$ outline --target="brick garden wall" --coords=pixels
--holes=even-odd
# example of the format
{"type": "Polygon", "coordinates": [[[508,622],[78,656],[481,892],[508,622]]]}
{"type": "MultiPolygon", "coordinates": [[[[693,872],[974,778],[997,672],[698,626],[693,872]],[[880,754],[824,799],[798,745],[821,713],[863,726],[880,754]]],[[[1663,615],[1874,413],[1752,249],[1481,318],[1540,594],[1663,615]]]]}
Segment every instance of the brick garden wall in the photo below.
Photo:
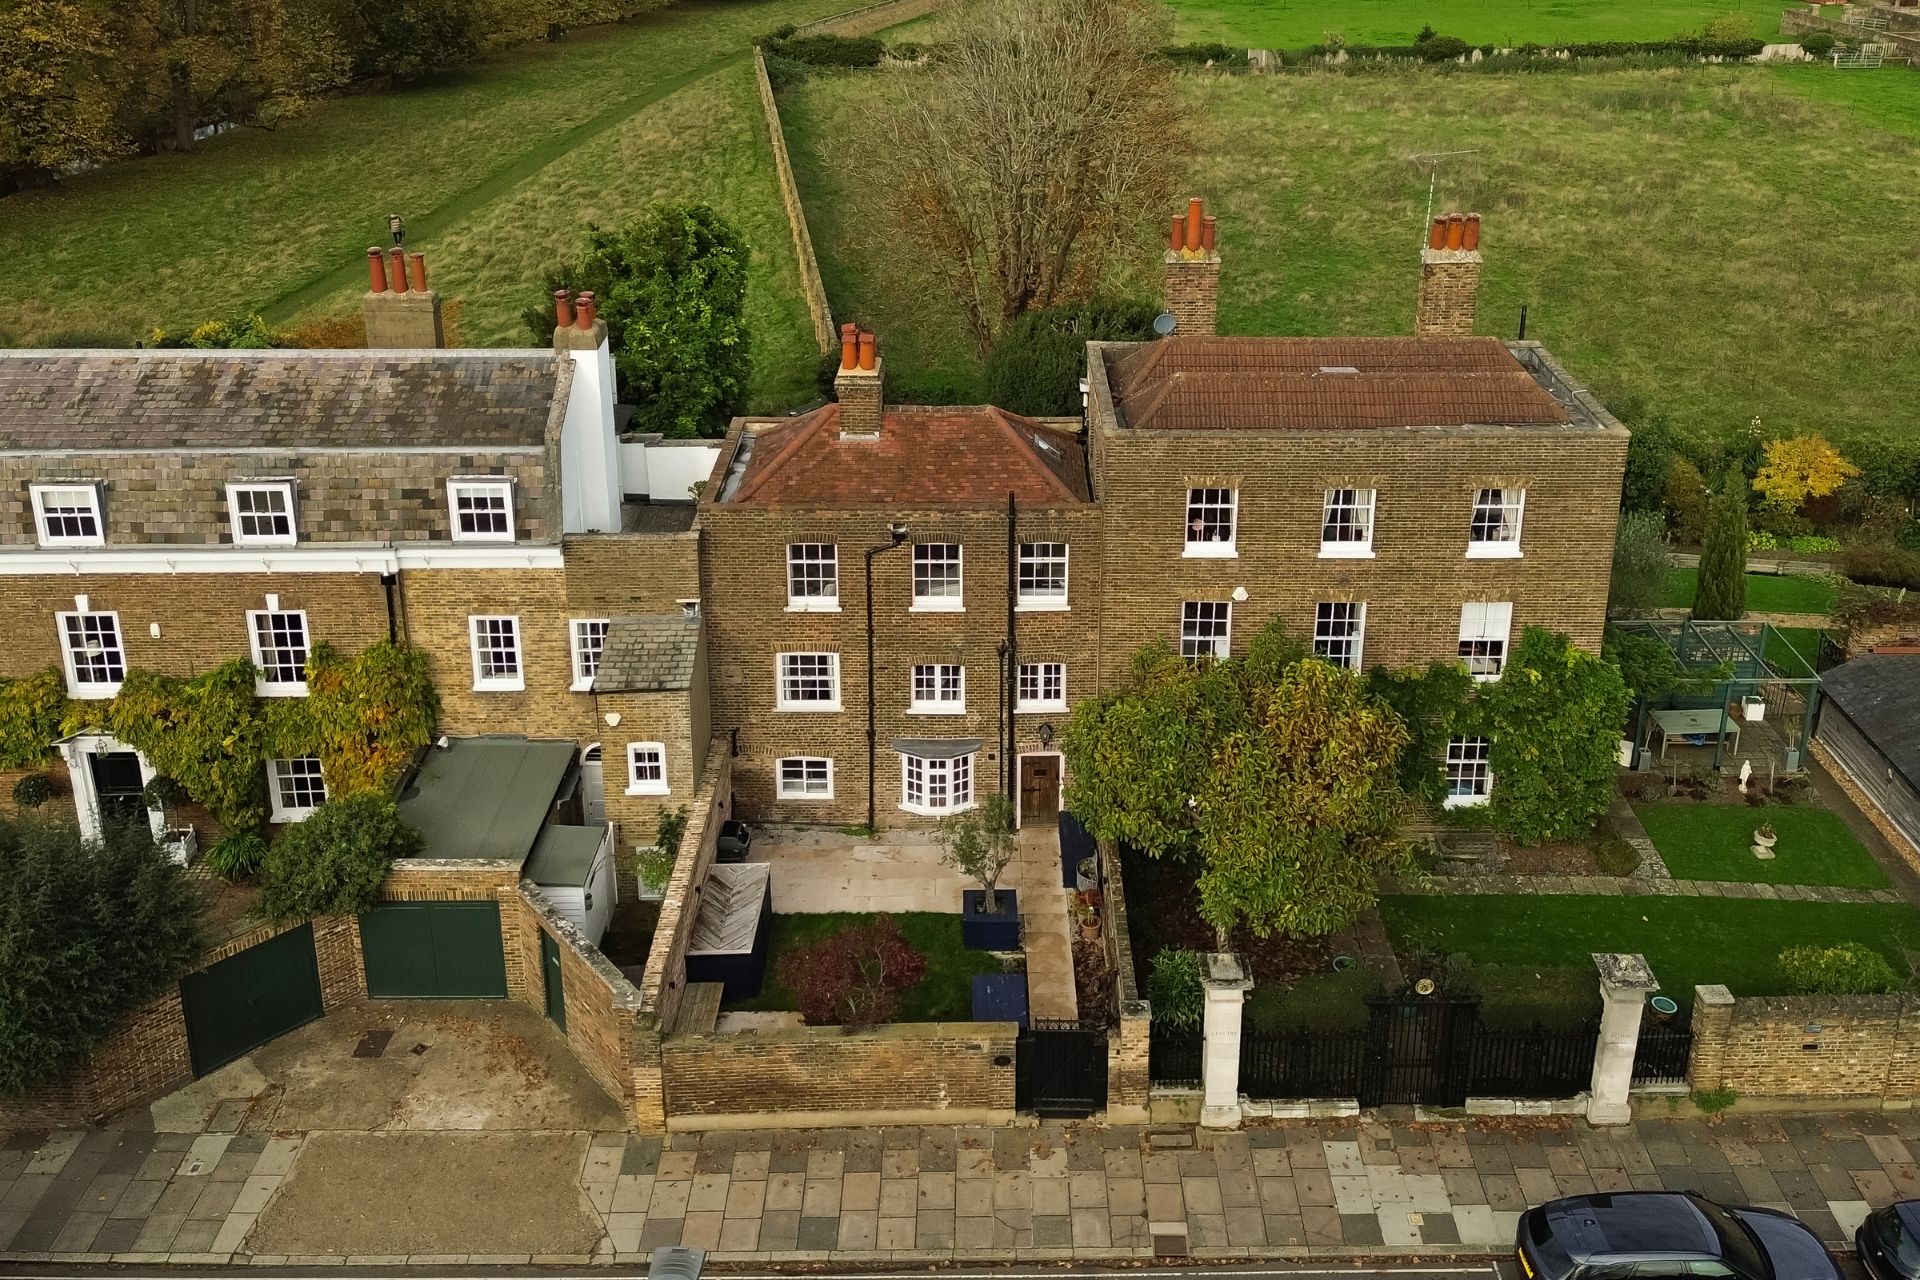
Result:
{"type": "MultiPolygon", "coordinates": [[[[763,115],[776,168],[776,177],[800,269],[802,293],[807,305],[817,348],[822,355],[834,349],[837,340],[829,304],[793,172],[775,95],[768,76],[762,51],[757,46],[754,53],[755,73],[763,115]]],[[[898,0],[910,4],[916,0],[898,0]]]]}
{"type": "Polygon", "coordinates": [[[1105,871],[1102,923],[1108,961],[1114,968],[1119,1021],[1108,1037],[1108,1121],[1115,1123],[1144,1123],[1151,1087],[1149,1062],[1151,1009],[1137,990],[1125,895],[1119,857],[1110,847],[1100,851],[1105,871]]]}
{"type": "Polygon", "coordinates": [[[628,1111],[632,1108],[634,1085],[635,1024],[641,1001],[640,992],[531,885],[523,882],[510,902],[503,903],[503,915],[515,917],[510,944],[519,948],[526,971],[541,976],[526,986],[521,998],[537,1009],[545,1010],[545,976],[540,954],[540,937],[551,936],[558,946],[566,1021],[564,1032],[570,1048],[595,1080],[628,1111]]]}
{"type": "Polygon", "coordinates": [[[895,1024],[850,1034],[837,1026],[720,1034],[669,1036],[661,1046],[669,1129],[860,1123],[1000,1123],[1011,1119],[1014,1102],[1015,1023],[950,1023],[942,1024],[895,1024]]]}
{"type": "Polygon", "coordinates": [[[1695,1038],[1688,1081],[1695,1091],[1730,1088],[1747,1098],[1837,1099],[1905,1108],[1920,1096],[1920,998],[1910,994],[1882,996],[1734,997],[1723,987],[1698,987],[1692,1017],[1695,1038]]]}
{"type": "Polygon", "coordinates": [[[395,902],[455,901],[494,901],[499,903],[508,998],[529,1000],[538,1006],[542,989],[537,940],[531,946],[531,961],[519,911],[520,865],[512,861],[407,859],[395,862],[382,886],[382,899],[395,902]]]}

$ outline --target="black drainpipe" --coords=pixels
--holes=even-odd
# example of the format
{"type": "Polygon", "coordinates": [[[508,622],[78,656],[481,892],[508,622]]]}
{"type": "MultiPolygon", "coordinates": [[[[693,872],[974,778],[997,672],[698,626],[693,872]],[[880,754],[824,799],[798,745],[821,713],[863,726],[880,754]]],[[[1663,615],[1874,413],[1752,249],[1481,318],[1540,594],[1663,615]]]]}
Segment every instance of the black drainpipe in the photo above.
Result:
{"type": "Polygon", "coordinates": [[[1010,797],[1009,782],[1015,736],[1012,709],[1017,697],[1017,653],[1015,627],[1018,577],[1017,507],[1015,494],[1010,491],[1008,497],[1007,532],[1007,598],[1005,655],[1001,675],[1003,693],[1001,705],[1001,794],[1010,797]]]}
{"type": "Polygon", "coordinates": [[[398,581],[398,572],[387,572],[380,575],[380,581],[384,591],[388,625],[388,635],[389,643],[397,643],[398,639],[396,592],[398,581]]]}

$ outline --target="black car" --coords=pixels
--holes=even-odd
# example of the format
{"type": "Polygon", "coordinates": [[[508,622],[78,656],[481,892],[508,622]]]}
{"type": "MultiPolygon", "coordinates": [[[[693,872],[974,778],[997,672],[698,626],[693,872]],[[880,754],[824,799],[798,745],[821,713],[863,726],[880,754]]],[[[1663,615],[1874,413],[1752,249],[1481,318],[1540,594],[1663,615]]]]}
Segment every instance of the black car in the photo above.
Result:
{"type": "Polygon", "coordinates": [[[1760,1208],[1723,1206],[1697,1195],[1662,1192],[1629,1192],[1560,1198],[1521,1214],[1515,1244],[1523,1280],[1691,1280],[1694,1276],[1730,1280],[1839,1280],[1841,1274],[1834,1260],[1810,1229],[1788,1214],[1760,1208]]]}
{"type": "Polygon", "coordinates": [[[1920,1275],[1920,1200],[1907,1200],[1873,1212],[1865,1219],[1855,1236],[1855,1244],[1862,1262],[1873,1280],[1916,1280],[1920,1275]]]}

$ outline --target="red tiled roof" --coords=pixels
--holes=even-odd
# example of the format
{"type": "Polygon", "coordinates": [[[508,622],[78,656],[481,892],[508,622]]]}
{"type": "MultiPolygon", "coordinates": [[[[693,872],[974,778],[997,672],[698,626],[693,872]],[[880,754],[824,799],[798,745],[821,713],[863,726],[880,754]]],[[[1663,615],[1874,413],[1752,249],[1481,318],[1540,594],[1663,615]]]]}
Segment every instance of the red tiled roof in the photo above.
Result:
{"type": "Polygon", "coordinates": [[[879,438],[840,439],[840,405],[829,404],[801,418],[755,433],[737,489],[724,502],[854,507],[886,504],[963,505],[1004,503],[1010,492],[1023,504],[1067,504],[1089,501],[1084,453],[1078,436],[989,406],[888,408],[879,438]]]}
{"type": "Polygon", "coordinates": [[[1566,412],[1497,338],[1246,338],[1174,337],[1142,345],[1108,360],[1109,382],[1122,423],[1137,429],[1257,429],[1556,424],[1570,421],[1566,412]]]}

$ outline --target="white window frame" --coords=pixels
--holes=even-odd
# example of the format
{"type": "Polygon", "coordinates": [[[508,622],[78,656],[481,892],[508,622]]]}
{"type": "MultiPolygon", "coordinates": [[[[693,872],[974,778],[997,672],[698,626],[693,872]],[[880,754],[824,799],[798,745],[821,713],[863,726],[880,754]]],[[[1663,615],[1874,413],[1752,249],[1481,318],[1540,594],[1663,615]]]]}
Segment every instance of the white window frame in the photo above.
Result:
{"type": "Polygon", "coordinates": [[[99,700],[113,697],[120,691],[128,666],[125,636],[117,611],[90,610],[82,600],[76,609],[56,613],[55,618],[69,696],[76,699],[99,700]],[[112,681],[82,682],[69,628],[69,620],[79,622],[84,629],[85,619],[109,619],[112,630],[122,679],[112,681]]]}
{"type": "MultiPolygon", "coordinates": [[[[914,544],[912,564],[912,597],[909,612],[964,612],[964,545],[956,542],[926,542],[914,544]],[[928,595],[922,593],[922,573],[923,563],[931,568],[934,562],[921,558],[936,549],[951,549],[955,591],[951,594],[928,595]]],[[[943,566],[949,562],[943,558],[938,563],[943,566]]]]}
{"type": "Polygon", "coordinates": [[[1187,490],[1184,556],[1194,558],[1237,558],[1238,510],[1238,489],[1219,486],[1192,486],[1187,490]],[[1226,513],[1228,536],[1224,539],[1211,539],[1203,537],[1204,528],[1196,528],[1196,521],[1204,526],[1207,512],[1217,512],[1223,509],[1226,513]]]}
{"type": "Polygon", "coordinates": [[[1067,706],[1065,687],[1065,666],[1063,662],[1044,661],[1040,662],[1022,662],[1017,665],[1015,714],[1065,711],[1067,706]],[[1058,697],[1046,697],[1049,682],[1057,688],[1058,697]],[[1027,690],[1032,686],[1036,696],[1029,697],[1027,690]]]}
{"type": "Polygon", "coordinates": [[[1488,803],[1494,780],[1489,766],[1490,740],[1482,736],[1462,736],[1448,739],[1442,771],[1447,784],[1447,794],[1443,802],[1445,808],[1475,807],[1488,803]],[[1463,792],[1455,792],[1457,769],[1462,782],[1476,788],[1463,792]]]}
{"type": "Polygon", "coordinates": [[[256,695],[264,697],[305,697],[309,691],[304,675],[306,660],[311,658],[313,642],[306,611],[281,609],[277,597],[269,597],[267,609],[248,611],[246,616],[251,659],[261,674],[256,681],[256,695]],[[301,663],[302,678],[297,681],[273,680],[268,675],[267,647],[261,635],[263,621],[271,630],[274,626],[274,619],[297,618],[300,632],[300,647],[307,657],[301,663]]]}
{"type": "Polygon", "coordinates": [[[568,629],[572,674],[571,691],[588,691],[592,689],[610,625],[610,618],[577,618],[570,620],[568,629]],[[597,637],[597,641],[590,649],[586,642],[597,637]],[[587,670],[590,661],[593,670],[587,670]]]}
{"type": "Polygon", "coordinates": [[[1508,602],[1491,602],[1481,601],[1462,604],[1459,637],[1460,661],[1476,682],[1497,681],[1503,673],[1510,649],[1512,604],[1508,602]]]}
{"type": "Polygon", "coordinates": [[[469,615],[470,651],[473,673],[473,690],[477,692],[515,692],[525,690],[525,653],[524,638],[518,615],[469,615]],[[481,634],[484,624],[503,622],[511,624],[515,673],[509,676],[483,674],[481,634]]]}
{"type": "Polygon", "coordinates": [[[277,823],[289,823],[303,821],[321,804],[326,802],[328,795],[318,756],[272,759],[267,762],[270,809],[270,821],[277,823]],[[318,800],[309,805],[287,804],[282,785],[290,785],[295,779],[286,767],[312,761],[312,772],[301,772],[298,778],[318,780],[320,791],[318,800]]]}
{"type": "Polygon", "coordinates": [[[663,741],[637,741],[628,743],[626,755],[627,765],[627,782],[625,793],[630,796],[657,795],[670,795],[670,788],[668,779],[666,750],[663,741]],[[658,771],[658,779],[640,777],[642,755],[650,755],[652,759],[649,769],[658,771]]]}
{"type": "Polygon", "coordinates": [[[963,715],[966,709],[965,666],[955,663],[913,664],[910,673],[910,698],[908,713],[919,715],[963,715]],[[949,687],[949,673],[951,673],[951,686],[958,694],[954,697],[943,696],[949,687]],[[923,697],[923,692],[932,692],[933,698],[923,697]]]}
{"type": "Polygon", "coordinates": [[[1470,518],[1469,539],[1466,554],[1468,558],[1519,558],[1523,554],[1521,545],[1525,508],[1526,491],[1524,487],[1487,486],[1476,490],[1470,518]],[[1496,507],[1502,512],[1502,527],[1508,522],[1506,513],[1510,512],[1510,537],[1495,539],[1476,539],[1481,512],[1496,507]],[[1499,495],[1494,502],[1486,501],[1487,495],[1499,495]]]}
{"type": "MultiPolygon", "coordinates": [[[[81,546],[96,547],[105,545],[104,513],[100,485],[93,481],[36,483],[29,486],[33,512],[37,544],[44,547],[57,546],[81,546]],[[95,532],[90,535],[51,534],[47,526],[47,503],[54,494],[85,494],[89,500],[85,513],[91,517],[95,532]]],[[[70,508],[76,514],[80,514],[81,508],[70,508]]]]}
{"type": "Polygon", "coordinates": [[[447,496],[452,540],[456,542],[497,543],[513,543],[517,537],[513,479],[509,477],[456,477],[447,481],[447,496]],[[463,494],[484,494],[490,499],[497,497],[503,505],[506,531],[462,531],[460,501],[463,494]]]}
{"type": "Polygon", "coordinates": [[[792,756],[778,758],[775,763],[776,789],[777,798],[783,800],[831,800],[835,798],[834,775],[834,760],[830,757],[792,756]],[[810,780],[807,775],[813,771],[813,766],[819,766],[824,772],[825,791],[809,790],[810,780]],[[789,765],[798,767],[800,789],[796,790],[789,784],[788,771],[789,765]]]}
{"type": "Polygon", "coordinates": [[[1357,672],[1363,670],[1367,605],[1363,601],[1322,601],[1317,604],[1313,640],[1313,651],[1316,656],[1336,666],[1357,672]],[[1344,658],[1335,652],[1336,647],[1350,645],[1350,653],[1344,658]],[[1352,624],[1350,632],[1339,628],[1342,623],[1352,624]],[[1346,610],[1344,618],[1335,616],[1342,612],[1346,610]]]}
{"type": "Polygon", "coordinates": [[[1375,526],[1377,499],[1377,489],[1343,486],[1324,489],[1319,558],[1374,558],[1372,542],[1375,526]],[[1336,511],[1351,513],[1351,524],[1364,526],[1365,537],[1361,539],[1329,539],[1328,534],[1336,511]]]}
{"type": "MultiPolygon", "coordinates": [[[[234,545],[252,545],[281,546],[296,545],[298,541],[298,528],[294,504],[294,485],[292,481],[231,481],[226,487],[229,526],[234,545]],[[243,516],[239,504],[241,495],[250,493],[277,494],[284,507],[287,529],[286,533],[245,533],[243,516]]],[[[276,513],[269,512],[265,515],[271,519],[276,513]]],[[[243,513],[257,516],[262,513],[243,513]]]]}
{"type": "Polygon", "coordinates": [[[899,756],[901,764],[901,810],[915,814],[935,816],[965,811],[975,807],[975,753],[946,757],[924,757],[902,752],[899,756]],[[931,798],[937,784],[945,796],[943,803],[935,804],[931,798]],[[919,799],[914,798],[914,771],[919,771],[919,799]],[[965,798],[959,798],[959,792],[963,787],[965,798]]]}
{"type": "Polygon", "coordinates": [[[1204,600],[1199,601],[1184,601],[1182,605],[1179,652],[1188,662],[1204,659],[1224,660],[1231,654],[1232,602],[1204,600]],[[1224,628],[1220,636],[1208,638],[1189,634],[1190,621],[1196,628],[1201,622],[1199,610],[1209,608],[1224,609],[1224,628]],[[1198,651],[1196,646],[1204,640],[1215,647],[1212,653],[1198,651]],[[1190,643],[1196,647],[1196,651],[1189,652],[1190,643]]]}
{"type": "Polygon", "coordinates": [[[1018,559],[1016,612],[1068,611],[1070,607],[1070,548],[1067,542],[1021,542],[1018,548],[1018,559]],[[1056,565],[1059,583],[1057,592],[1049,586],[1043,590],[1029,590],[1028,581],[1030,569],[1035,580],[1044,572],[1050,578],[1056,565]]]}
{"type": "Polygon", "coordinates": [[[841,610],[838,590],[839,582],[837,548],[836,543],[797,542],[787,544],[786,561],[788,603],[787,612],[837,612],[841,610]],[[829,575],[819,580],[832,586],[831,594],[796,594],[795,587],[806,580],[796,571],[806,567],[827,566],[829,575]],[[816,551],[825,548],[826,557],[809,559],[798,553],[805,549],[816,551]]]}
{"type": "Polygon", "coordinates": [[[817,651],[789,651],[776,654],[776,710],[806,712],[838,712],[842,710],[841,689],[840,654],[817,651]],[[793,682],[819,679],[818,675],[789,672],[789,659],[809,659],[823,659],[827,662],[825,674],[830,683],[830,697],[825,699],[791,698],[788,693],[793,682]]]}

